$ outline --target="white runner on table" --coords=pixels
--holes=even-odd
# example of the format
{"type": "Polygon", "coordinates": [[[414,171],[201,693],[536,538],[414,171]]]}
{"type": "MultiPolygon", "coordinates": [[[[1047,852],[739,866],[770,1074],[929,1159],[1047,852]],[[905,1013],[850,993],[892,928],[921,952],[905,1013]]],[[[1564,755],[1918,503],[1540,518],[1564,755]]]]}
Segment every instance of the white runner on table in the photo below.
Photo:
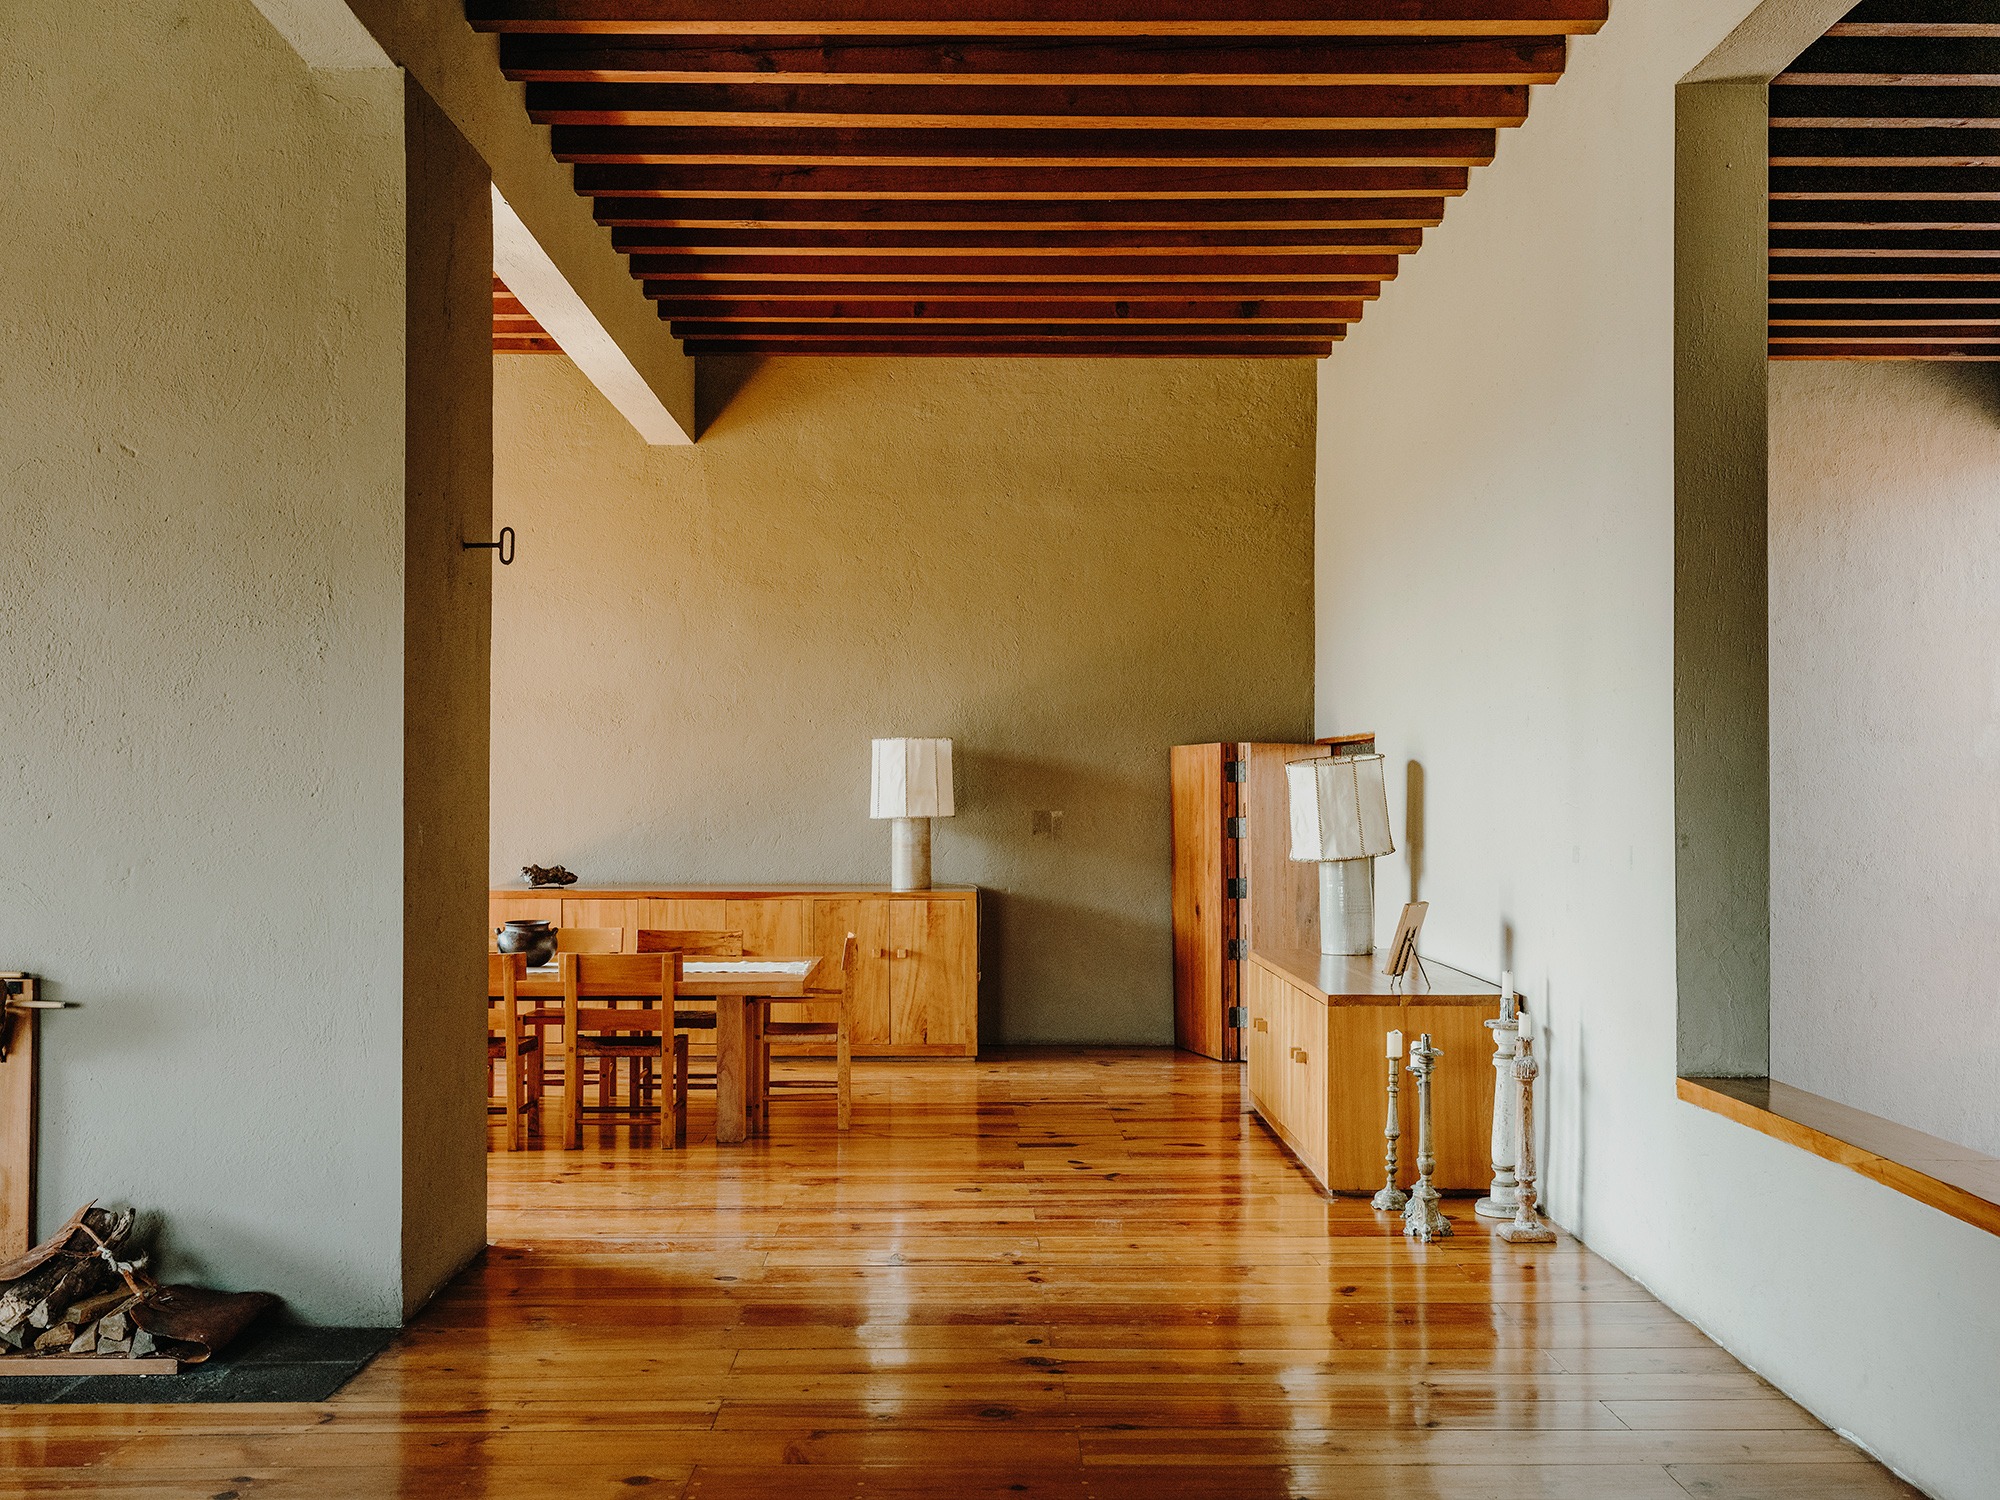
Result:
{"type": "Polygon", "coordinates": [[[772,973],[803,977],[810,969],[815,960],[780,960],[758,959],[726,960],[689,960],[683,960],[683,972],[718,974],[747,973],[757,974],[772,973]]]}

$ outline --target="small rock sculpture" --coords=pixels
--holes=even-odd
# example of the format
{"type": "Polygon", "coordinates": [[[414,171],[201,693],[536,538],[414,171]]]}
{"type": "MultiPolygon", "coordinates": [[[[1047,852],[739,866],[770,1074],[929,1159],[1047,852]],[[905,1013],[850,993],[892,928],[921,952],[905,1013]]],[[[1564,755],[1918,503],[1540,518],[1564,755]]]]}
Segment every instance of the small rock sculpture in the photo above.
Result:
{"type": "Polygon", "coordinates": [[[568,886],[576,883],[578,877],[561,865],[547,867],[532,864],[522,867],[523,876],[531,887],[568,886]]]}

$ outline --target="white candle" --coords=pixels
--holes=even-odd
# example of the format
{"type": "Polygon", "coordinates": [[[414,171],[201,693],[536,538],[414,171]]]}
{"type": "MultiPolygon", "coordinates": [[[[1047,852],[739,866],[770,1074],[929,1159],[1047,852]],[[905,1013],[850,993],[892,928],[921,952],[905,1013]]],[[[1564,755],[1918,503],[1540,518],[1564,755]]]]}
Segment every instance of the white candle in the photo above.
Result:
{"type": "Polygon", "coordinates": [[[1502,1006],[1502,1016],[1510,1018],[1515,1014],[1512,974],[1510,970],[1503,970],[1500,979],[1500,986],[1502,1006]]]}
{"type": "Polygon", "coordinates": [[[1387,1035],[1387,1045],[1386,1056],[1391,1059],[1397,1059],[1401,1057],[1403,1048],[1403,1033],[1399,1030],[1391,1030],[1387,1035]]]}

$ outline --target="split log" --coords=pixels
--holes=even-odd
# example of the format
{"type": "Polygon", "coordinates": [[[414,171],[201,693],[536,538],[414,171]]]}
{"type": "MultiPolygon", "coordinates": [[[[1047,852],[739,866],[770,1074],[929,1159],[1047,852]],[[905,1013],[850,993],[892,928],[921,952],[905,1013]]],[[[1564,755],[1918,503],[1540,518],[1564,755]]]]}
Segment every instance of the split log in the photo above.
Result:
{"type": "Polygon", "coordinates": [[[67,1352],[73,1354],[92,1354],[98,1352],[98,1325],[94,1322],[81,1331],[68,1346],[67,1352]]]}
{"type": "Polygon", "coordinates": [[[0,1337],[15,1342],[8,1334],[24,1323],[35,1329],[46,1329],[60,1310],[97,1290],[115,1274],[98,1253],[97,1243],[81,1228],[85,1225],[107,1244],[115,1248],[129,1235],[136,1215],[129,1210],[119,1215],[93,1206],[79,1215],[53,1240],[22,1259],[28,1267],[0,1291],[0,1337]]]}
{"type": "Polygon", "coordinates": [[[157,1343],[152,1334],[143,1329],[135,1329],[131,1337],[130,1352],[134,1358],[157,1355],[157,1343]]]}

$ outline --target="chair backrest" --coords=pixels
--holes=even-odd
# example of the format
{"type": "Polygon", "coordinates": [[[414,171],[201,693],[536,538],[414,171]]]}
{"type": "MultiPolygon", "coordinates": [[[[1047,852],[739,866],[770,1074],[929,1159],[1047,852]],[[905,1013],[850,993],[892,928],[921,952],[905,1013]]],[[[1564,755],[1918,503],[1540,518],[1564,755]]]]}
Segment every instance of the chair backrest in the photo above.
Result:
{"type": "Polygon", "coordinates": [[[624,952],[624,928],[559,927],[556,933],[558,953],[617,954],[624,952]]]}
{"type": "Polygon", "coordinates": [[[505,1036],[511,1031],[517,1031],[519,1024],[516,990],[526,971],[526,954],[489,954],[489,1034],[505,1036]],[[496,1019],[500,1028],[497,1032],[491,1031],[496,1019]]]}
{"type": "Polygon", "coordinates": [[[675,952],[690,956],[732,958],[743,956],[743,934],[738,931],[668,930],[640,929],[637,933],[636,951],[641,954],[675,952]]]}
{"type": "Polygon", "coordinates": [[[846,935],[838,969],[831,975],[822,968],[809,997],[828,998],[838,995],[844,997],[853,994],[854,978],[858,955],[858,941],[855,933],[850,932],[846,935]]]}
{"type": "Polygon", "coordinates": [[[566,1034],[625,1032],[659,1032],[663,1025],[670,1031],[680,971],[680,954],[642,955],[569,953],[559,955],[559,970],[563,987],[566,1034]],[[589,998],[648,1001],[643,1007],[623,1009],[585,1005],[589,998]]]}

